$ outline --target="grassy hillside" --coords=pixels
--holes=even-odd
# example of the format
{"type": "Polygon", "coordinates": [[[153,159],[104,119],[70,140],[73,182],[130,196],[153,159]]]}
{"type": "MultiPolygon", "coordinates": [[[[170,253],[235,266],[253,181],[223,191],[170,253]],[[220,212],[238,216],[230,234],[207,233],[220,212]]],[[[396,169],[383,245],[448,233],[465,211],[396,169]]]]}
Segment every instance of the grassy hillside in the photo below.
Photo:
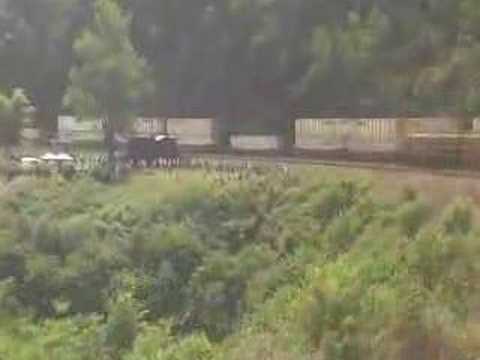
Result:
{"type": "Polygon", "coordinates": [[[223,175],[201,171],[136,174],[122,184],[107,186],[86,178],[69,181],[54,177],[48,179],[20,178],[0,187],[0,358],[25,360],[42,359],[62,360],[117,359],[133,360],[250,359],[476,359],[480,354],[478,290],[480,244],[477,240],[476,205],[466,199],[444,200],[441,207],[420,191],[354,173],[298,169],[288,175],[274,169],[239,179],[228,179],[223,175]]]}

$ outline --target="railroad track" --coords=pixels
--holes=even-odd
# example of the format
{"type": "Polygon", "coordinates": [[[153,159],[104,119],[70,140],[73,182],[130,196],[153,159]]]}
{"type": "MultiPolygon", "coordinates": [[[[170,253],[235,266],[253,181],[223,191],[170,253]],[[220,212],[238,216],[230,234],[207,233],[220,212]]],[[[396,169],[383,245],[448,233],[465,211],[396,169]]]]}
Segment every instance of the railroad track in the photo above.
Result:
{"type": "Polygon", "coordinates": [[[192,159],[197,159],[203,161],[234,163],[238,162],[240,166],[248,163],[253,165],[296,166],[328,167],[337,168],[346,168],[364,170],[369,170],[383,172],[395,172],[407,175],[408,173],[415,174],[425,174],[437,176],[480,179],[480,171],[476,170],[448,169],[431,168],[418,166],[387,162],[375,161],[361,162],[363,161],[335,160],[314,158],[280,156],[276,155],[265,155],[229,154],[195,153],[195,154],[186,155],[192,159]]]}

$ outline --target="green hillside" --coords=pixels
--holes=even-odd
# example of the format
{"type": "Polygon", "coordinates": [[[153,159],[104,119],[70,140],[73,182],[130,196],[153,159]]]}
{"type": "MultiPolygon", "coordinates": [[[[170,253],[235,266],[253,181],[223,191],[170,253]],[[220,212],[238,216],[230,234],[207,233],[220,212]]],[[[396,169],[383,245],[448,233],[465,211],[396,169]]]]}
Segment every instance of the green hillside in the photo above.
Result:
{"type": "Polygon", "coordinates": [[[391,190],[369,176],[328,171],[297,168],[287,174],[273,169],[235,179],[205,170],[137,174],[119,185],[106,186],[87,179],[76,180],[20,178],[0,187],[0,358],[20,360],[117,359],[133,360],[274,359],[472,359],[479,357],[478,288],[480,246],[477,240],[476,206],[464,200],[450,201],[444,209],[435,211],[423,193],[408,188],[391,190]]]}

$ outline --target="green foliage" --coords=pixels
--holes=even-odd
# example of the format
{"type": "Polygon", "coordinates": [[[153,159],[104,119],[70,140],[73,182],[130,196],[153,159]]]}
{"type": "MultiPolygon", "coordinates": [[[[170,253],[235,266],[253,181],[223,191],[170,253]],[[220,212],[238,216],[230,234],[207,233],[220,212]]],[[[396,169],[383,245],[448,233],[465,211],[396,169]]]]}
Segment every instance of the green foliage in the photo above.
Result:
{"type": "Polygon", "coordinates": [[[135,116],[135,109],[140,101],[150,89],[147,64],[143,59],[138,56],[130,40],[130,18],[124,14],[120,6],[114,0],[96,0],[95,5],[95,13],[93,23],[75,42],[73,48],[79,64],[70,70],[70,84],[65,96],[65,104],[73,109],[77,115],[81,117],[102,119],[106,145],[109,151],[109,164],[107,176],[103,173],[104,169],[99,169],[97,175],[100,180],[109,180],[113,177],[114,135],[119,131],[126,129],[130,120],[135,116]]]}
{"type": "Polygon", "coordinates": [[[452,235],[464,235],[470,232],[472,228],[473,224],[473,208],[472,204],[468,201],[464,200],[459,200],[446,209],[443,217],[443,223],[446,233],[452,235]]]}
{"type": "Polygon", "coordinates": [[[137,340],[133,351],[124,358],[127,360],[148,360],[152,359],[167,360],[187,360],[191,359],[202,360],[210,360],[214,359],[215,350],[213,344],[202,334],[198,334],[186,337],[177,341],[171,336],[169,327],[162,323],[152,327],[147,327],[142,333],[137,340]]]}
{"type": "Polygon", "coordinates": [[[203,335],[196,335],[183,339],[177,346],[167,349],[160,359],[171,360],[186,360],[190,359],[203,360],[212,360],[214,357],[214,349],[212,345],[207,338],[203,335]]]}
{"type": "Polygon", "coordinates": [[[399,200],[385,203],[360,181],[353,179],[282,179],[272,170],[255,178],[220,182],[203,173],[178,171],[175,177],[163,174],[138,175],[121,184],[106,186],[90,180],[74,179],[67,183],[61,178],[39,179],[17,178],[0,197],[0,354],[8,358],[31,359],[173,360],[192,359],[308,359],[315,357],[330,359],[403,359],[407,353],[424,358],[435,358],[439,351],[444,351],[445,359],[469,359],[469,354],[476,354],[475,321],[473,315],[477,310],[480,247],[475,239],[475,205],[461,199],[449,205],[440,216],[434,216],[427,205],[409,192],[399,200]]]}
{"type": "Polygon", "coordinates": [[[36,124],[42,129],[48,131],[56,130],[57,115],[61,110],[63,93],[67,85],[69,69],[72,65],[72,43],[77,33],[86,23],[90,15],[91,1],[73,0],[41,0],[34,2],[25,1],[3,0],[0,12],[1,23],[0,30],[0,83],[4,86],[20,86],[26,90],[36,108],[36,124]]]}
{"type": "Polygon", "coordinates": [[[164,352],[167,347],[171,346],[174,339],[171,333],[171,329],[170,324],[162,322],[160,323],[157,322],[150,325],[145,325],[142,330],[142,332],[137,338],[132,352],[125,356],[125,360],[143,360],[158,359],[164,352]]]}
{"type": "Polygon", "coordinates": [[[104,329],[105,343],[108,353],[111,353],[114,358],[118,358],[121,353],[132,349],[134,345],[139,329],[140,323],[141,309],[132,296],[128,292],[123,294],[118,295],[110,305],[108,312],[108,319],[104,329]]]}
{"type": "Polygon", "coordinates": [[[330,221],[341,214],[351,206],[353,199],[340,188],[336,186],[329,186],[331,187],[326,187],[316,194],[311,197],[312,211],[319,220],[321,226],[325,226],[330,221]]]}
{"type": "Polygon", "coordinates": [[[418,192],[413,188],[409,186],[406,186],[402,191],[402,197],[401,199],[407,202],[412,202],[418,199],[418,192]]]}
{"type": "Polygon", "coordinates": [[[260,127],[278,132],[285,129],[289,104],[296,104],[295,109],[317,115],[326,111],[344,114],[385,113],[394,115],[415,112],[427,114],[446,112],[474,117],[478,114],[479,17],[476,0],[413,1],[373,0],[353,4],[351,0],[317,1],[302,0],[292,3],[283,0],[250,2],[243,0],[228,0],[218,3],[188,1],[174,6],[168,1],[145,0],[137,1],[103,1],[104,17],[98,14],[100,5],[93,6],[94,1],[66,0],[4,0],[0,16],[0,82],[4,87],[19,84],[27,90],[38,109],[38,117],[43,128],[54,130],[57,115],[62,109],[63,92],[70,79],[77,83],[68,93],[74,108],[95,110],[95,115],[106,116],[97,103],[115,99],[120,124],[132,111],[131,100],[137,98],[145,83],[134,69],[143,68],[144,62],[135,57],[131,43],[153,68],[148,78],[155,86],[154,96],[139,105],[144,113],[216,113],[224,119],[226,130],[245,128],[255,132],[260,127]],[[107,31],[99,38],[100,27],[79,35],[95,16],[105,25],[119,31],[107,31]],[[117,7],[117,2],[131,19],[131,27],[117,7]],[[87,79],[90,85],[85,92],[86,84],[77,84],[87,79]]]}
{"type": "Polygon", "coordinates": [[[22,89],[14,89],[10,97],[1,93],[0,94],[0,145],[7,146],[17,145],[20,141],[21,131],[23,128],[23,122],[27,114],[27,108],[30,104],[30,102],[22,89]]]}
{"type": "Polygon", "coordinates": [[[401,229],[406,236],[411,238],[416,235],[416,234],[428,219],[430,215],[430,208],[424,202],[420,201],[414,201],[403,205],[399,208],[397,216],[398,216],[398,222],[401,229]]]}
{"type": "Polygon", "coordinates": [[[3,318],[0,333],[0,354],[10,359],[27,360],[32,360],[40,358],[46,358],[54,360],[92,360],[101,358],[101,345],[98,339],[98,319],[92,318],[49,321],[39,324],[34,324],[30,318],[20,319],[3,318]]]}
{"type": "Polygon", "coordinates": [[[115,2],[110,0],[98,0],[95,4],[95,18],[92,26],[81,35],[74,45],[74,49],[79,61],[79,66],[72,69],[70,76],[72,84],[68,90],[65,100],[68,105],[73,107],[78,114],[86,117],[95,116],[104,117],[114,129],[121,129],[123,124],[119,123],[128,119],[133,105],[142,95],[146,80],[146,63],[138,57],[129,40],[129,27],[130,21],[115,2]]]}

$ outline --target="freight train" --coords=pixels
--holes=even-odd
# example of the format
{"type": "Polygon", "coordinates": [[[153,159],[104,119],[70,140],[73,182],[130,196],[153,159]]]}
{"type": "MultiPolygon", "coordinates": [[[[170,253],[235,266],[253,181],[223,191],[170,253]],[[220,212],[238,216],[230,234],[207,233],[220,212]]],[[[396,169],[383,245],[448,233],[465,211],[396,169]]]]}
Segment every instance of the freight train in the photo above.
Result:
{"type": "MultiPolygon", "coordinates": [[[[132,139],[144,136],[156,136],[163,133],[175,139],[175,145],[168,146],[169,152],[178,150],[178,154],[190,154],[211,152],[236,154],[275,155],[309,158],[322,158],[334,160],[397,162],[438,167],[480,169],[480,161],[476,161],[480,153],[480,133],[475,121],[473,129],[466,132],[459,127],[460,121],[451,117],[411,118],[337,118],[297,119],[287,132],[247,134],[226,130],[226,126],[220,126],[219,120],[205,118],[201,119],[143,118],[137,120],[132,128],[132,139]]],[[[59,130],[62,136],[75,138],[75,121],[71,118],[59,120],[59,130]]],[[[140,154],[135,150],[136,157],[141,158],[140,154]]],[[[135,146],[136,150],[147,147],[135,146]]],[[[85,134],[85,129],[81,129],[80,134],[85,134]]]]}

